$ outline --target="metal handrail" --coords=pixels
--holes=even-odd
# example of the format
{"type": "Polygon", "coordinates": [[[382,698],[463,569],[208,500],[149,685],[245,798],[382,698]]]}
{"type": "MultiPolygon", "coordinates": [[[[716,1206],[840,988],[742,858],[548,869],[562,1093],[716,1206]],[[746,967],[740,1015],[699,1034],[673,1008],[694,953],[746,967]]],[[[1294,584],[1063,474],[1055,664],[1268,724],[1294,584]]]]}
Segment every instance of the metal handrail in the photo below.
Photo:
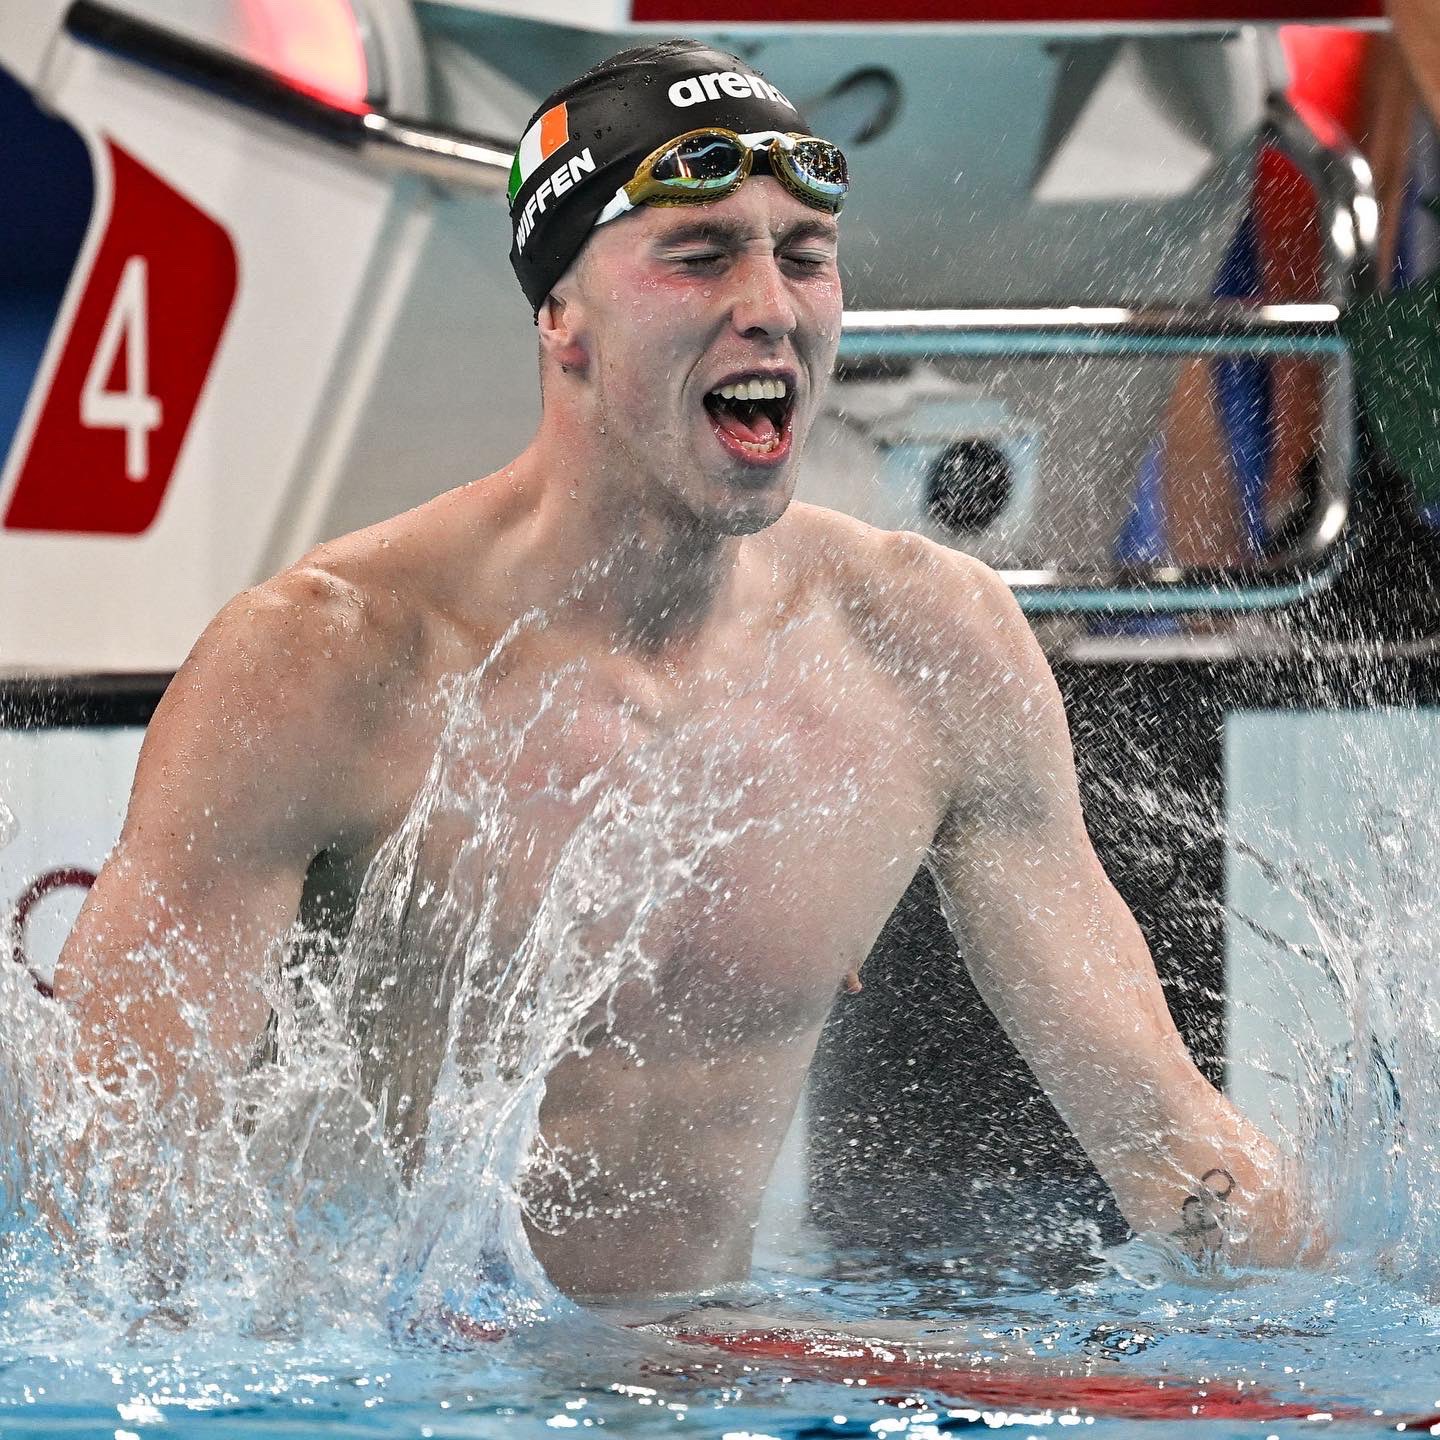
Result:
{"type": "MultiPolygon", "coordinates": [[[[1341,306],[1331,303],[1256,306],[1234,301],[1186,307],[1081,307],[847,312],[840,350],[841,362],[889,358],[906,361],[924,357],[1073,357],[1081,355],[1122,356],[1162,352],[1212,357],[1228,355],[1328,356],[1343,360],[1347,348],[1339,326],[1341,306]]],[[[1029,613],[1169,613],[1198,610],[1236,612],[1283,609],[1327,589],[1343,566],[1344,552],[1334,550],[1348,513],[1348,491],[1343,481],[1353,462],[1353,435],[1326,448],[1329,460],[1311,528],[1285,559],[1244,572],[1189,569],[1173,565],[1156,566],[1141,574],[1131,571],[1120,585],[1048,569],[1003,569],[999,572],[1029,613]]],[[[1330,415],[1354,413],[1348,378],[1342,369],[1326,407],[1330,415]]]]}
{"type": "MultiPolygon", "coordinates": [[[[1375,289],[1378,282],[1378,214],[1370,169],[1358,152],[1326,144],[1279,94],[1269,102],[1262,139],[1280,147],[1309,180],[1317,195],[1327,272],[1325,300],[1298,304],[1258,305],[1231,302],[1165,307],[1092,306],[848,312],[842,335],[841,360],[912,359],[927,357],[1123,355],[1160,352],[1197,355],[1303,355],[1345,357],[1347,347],[1339,326],[1344,311],[1375,289]]],[[[1035,613],[1085,613],[1273,610],[1293,605],[1329,587],[1345,563],[1345,546],[1337,546],[1350,508],[1346,478],[1353,467],[1354,431],[1325,446],[1322,488],[1309,531],[1283,560],[1245,572],[1199,572],[1172,565],[1154,567],[1122,586],[1046,570],[1000,571],[1028,611],[1035,613]]],[[[1325,410],[1333,434],[1355,410],[1347,369],[1341,364],[1325,410]]]]}
{"type": "Polygon", "coordinates": [[[929,334],[949,330],[984,331],[1004,330],[1071,335],[1079,332],[1105,334],[1148,335],[1200,334],[1227,337],[1267,333],[1301,336],[1336,333],[1341,308],[1334,303],[1252,305],[1230,301],[1201,306],[1111,306],[938,308],[847,312],[846,328],[855,334],[876,332],[929,334]]]}
{"type": "Polygon", "coordinates": [[[1278,147],[1299,167],[1314,189],[1322,211],[1321,234],[1331,269],[1332,298],[1346,309],[1379,287],[1379,209],[1369,162],[1351,145],[1339,146],[1323,141],[1281,93],[1270,98],[1266,118],[1266,138],[1278,147]]]}
{"type": "Polygon", "coordinates": [[[841,360],[889,356],[905,358],[934,355],[1177,353],[1271,355],[1340,354],[1346,349],[1339,324],[1342,308],[1333,303],[1253,305],[1242,302],[1221,302],[1202,305],[1161,307],[1088,306],[846,311],[843,319],[841,360]]]}

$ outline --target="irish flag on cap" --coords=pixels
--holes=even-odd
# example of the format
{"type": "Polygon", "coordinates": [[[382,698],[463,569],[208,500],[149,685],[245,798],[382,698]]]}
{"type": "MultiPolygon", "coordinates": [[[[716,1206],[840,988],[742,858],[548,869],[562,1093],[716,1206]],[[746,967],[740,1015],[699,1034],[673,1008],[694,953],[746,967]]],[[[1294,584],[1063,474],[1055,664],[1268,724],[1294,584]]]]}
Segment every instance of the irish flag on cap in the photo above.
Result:
{"type": "Polygon", "coordinates": [[[508,187],[508,199],[512,203],[521,188],[539,165],[568,141],[568,120],[566,104],[562,102],[543,113],[523,136],[512,163],[508,187]]]}

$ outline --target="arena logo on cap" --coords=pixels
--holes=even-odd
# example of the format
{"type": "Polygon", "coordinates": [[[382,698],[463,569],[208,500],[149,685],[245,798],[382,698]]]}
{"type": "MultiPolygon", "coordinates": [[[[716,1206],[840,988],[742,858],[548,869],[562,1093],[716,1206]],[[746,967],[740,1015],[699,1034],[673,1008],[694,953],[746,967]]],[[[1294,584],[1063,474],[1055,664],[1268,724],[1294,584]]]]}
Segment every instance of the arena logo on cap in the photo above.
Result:
{"type": "Polygon", "coordinates": [[[516,249],[523,249],[533,231],[539,216],[545,212],[548,203],[580,183],[583,176],[596,171],[596,163],[590,148],[586,147],[579,154],[560,164],[539,182],[515,223],[516,249]]]}
{"type": "Polygon", "coordinates": [[[781,92],[757,74],[727,70],[701,74],[676,81],[669,87],[668,96],[671,104],[679,108],[685,108],[708,101],[718,101],[724,95],[738,99],[753,97],[784,105],[793,110],[794,106],[781,92]]]}

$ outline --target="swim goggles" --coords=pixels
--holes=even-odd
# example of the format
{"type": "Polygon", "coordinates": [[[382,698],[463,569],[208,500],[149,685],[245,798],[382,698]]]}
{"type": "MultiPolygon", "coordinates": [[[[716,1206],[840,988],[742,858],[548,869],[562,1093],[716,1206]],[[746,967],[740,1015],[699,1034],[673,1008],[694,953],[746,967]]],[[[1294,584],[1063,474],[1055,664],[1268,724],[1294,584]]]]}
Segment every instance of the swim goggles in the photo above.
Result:
{"type": "Polygon", "coordinates": [[[596,227],[621,216],[641,204],[680,205],[715,202],[734,192],[751,172],[756,151],[765,151],[770,173],[802,203],[833,213],[840,211],[848,191],[848,169],[844,154],[836,145],[813,136],[770,131],[742,134],[720,127],[709,127],[684,133],[657,148],[638,165],[633,179],[619,189],[597,218],[596,227]]]}

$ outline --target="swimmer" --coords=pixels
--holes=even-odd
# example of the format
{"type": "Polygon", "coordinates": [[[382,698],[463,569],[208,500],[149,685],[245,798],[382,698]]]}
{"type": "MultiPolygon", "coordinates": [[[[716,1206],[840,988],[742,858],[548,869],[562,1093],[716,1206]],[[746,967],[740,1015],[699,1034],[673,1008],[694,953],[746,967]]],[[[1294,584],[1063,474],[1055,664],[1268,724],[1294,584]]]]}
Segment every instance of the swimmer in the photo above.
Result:
{"type": "MultiPolygon", "coordinates": [[[[549,97],[526,132],[511,175],[512,263],[537,322],[543,414],[531,445],[504,469],[367,530],[334,541],[230,603],[206,629],[150,723],[123,832],[63,951],[55,990],[77,1019],[80,1069],[114,1088],[136,1064],[211,1117],[223,1077],[246,1065],[270,1019],[260,972],[323,873],[336,924],[376,850],[404,819],[438,747],[445,678],[476,671],[523,615],[544,614],[544,626],[517,632],[477,692],[477,731],[526,737],[486,778],[503,784],[513,822],[509,847],[483,863],[503,880],[487,923],[496,950],[525,935],[547,879],[596,795],[634,782],[635,756],[684,783],[720,752],[745,821],[723,845],[705,832],[704,879],[647,920],[653,982],[617,1004],[550,1075],[540,1122],[547,1147],[571,1158],[574,1190],[531,1235],[537,1256],[560,1289],[583,1298],[691,1292],[746,1277],[762,1194],[826,1018],[922,863],[934,868],[976,982],[1137,1228],[1205,1244],[1222,1232],[1214,1176],[1224,1174],[1224,1223],[1242,1261],[1289,1263],[1309,1233],[1270,1145],[1197,1071],[1172,1021],[1141,933],[1098,865],[1082,821],[1065,714],[1047,665],[1007,587],[981,563],[910,534],[883,532],[828,510],[792,502],[797,465],[835,359],[843,306],[837,260],[846,160],[743,60],[685,40],[624,51],[549,97]],[[187,939],[174,985],[154,985],[155,936],[187,939]]],[[[393,1124],[401,1147],[423,1144],[426,1084],[434,1086],[436,1007],[398,1005],[388,1028],[394,1084],[414,1102],[393,1124]]],[[[423,849],[415,890],[442,884],[473,835],[423,849]]],[[[710,810],[693,795],[696,846],[710,810]]]]}

